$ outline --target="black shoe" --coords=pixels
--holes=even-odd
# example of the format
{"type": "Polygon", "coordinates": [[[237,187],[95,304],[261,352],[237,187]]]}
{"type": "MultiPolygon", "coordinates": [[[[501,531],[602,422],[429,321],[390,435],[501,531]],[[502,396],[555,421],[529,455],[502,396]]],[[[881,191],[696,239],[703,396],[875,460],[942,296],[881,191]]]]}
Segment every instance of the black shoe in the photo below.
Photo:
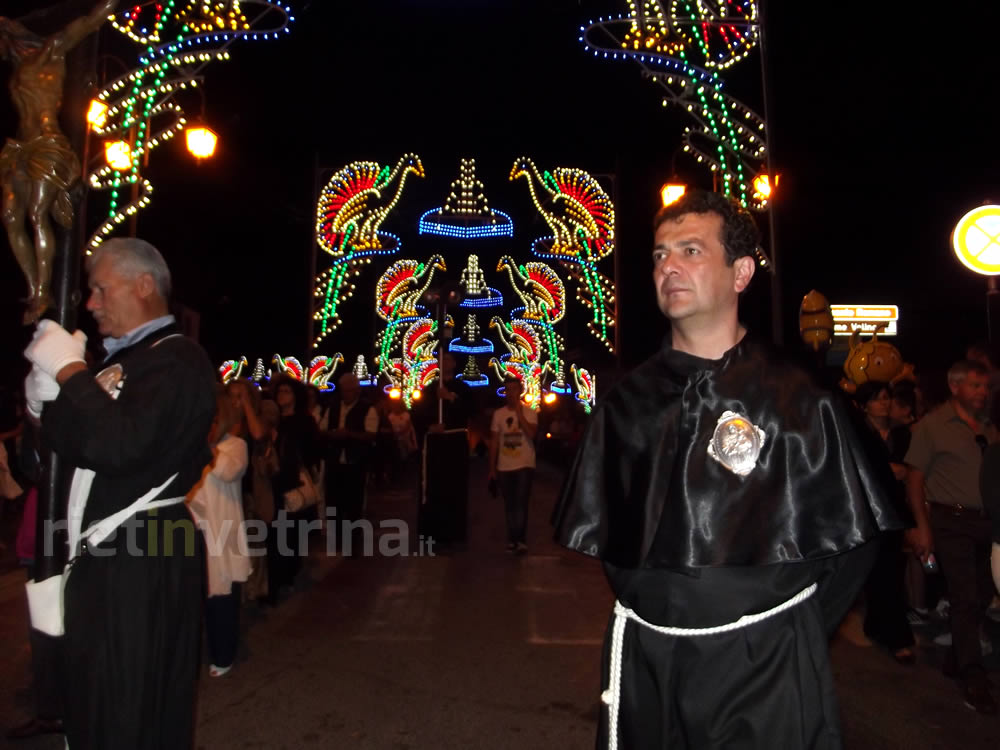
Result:
{"type": "Polygon", "coordinates": [[[997,705],[991,694],[987,680],[984,677],[979,679],[967,680],[963,682],[962,689],[965,705],[974,710],[978,713],[986,715],[993,715],[997,713],[997,705]]]}
{"type": "Polygon", "coordinates": [[[5,737],[10,740],[24,739],[47,734],[64,734],[64,728],[62,720],[58,719],[46,719],[34,718],[8,731],[5,737]]]}

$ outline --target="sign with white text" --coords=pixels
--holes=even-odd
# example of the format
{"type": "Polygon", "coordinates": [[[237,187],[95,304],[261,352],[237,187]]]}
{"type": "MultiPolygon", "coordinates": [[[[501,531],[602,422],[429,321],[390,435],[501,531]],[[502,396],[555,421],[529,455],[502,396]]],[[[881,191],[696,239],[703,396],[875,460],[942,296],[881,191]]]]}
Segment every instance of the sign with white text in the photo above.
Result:
{"type": "Polygon", "coordinates": [[[851,305],[831,304],[830,306],[834,322],[834,336],[849,336],[856,330],[863,334],[870,335],[876,333],[883,336],[893,336],[897,334],[897,325],[899,314],[897,305],[851,305]]]}

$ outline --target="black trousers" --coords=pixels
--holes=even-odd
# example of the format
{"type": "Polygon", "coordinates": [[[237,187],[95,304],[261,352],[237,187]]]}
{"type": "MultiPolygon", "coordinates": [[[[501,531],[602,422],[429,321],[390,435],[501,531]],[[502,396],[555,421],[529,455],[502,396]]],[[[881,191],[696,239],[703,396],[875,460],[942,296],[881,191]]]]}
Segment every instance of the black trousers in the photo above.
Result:
{"type": "Polygon", "coordinates": [[[525,468],[512,471],[497,471],[497,477],[499,488],[504,500],[508,537],[508,541],[513,544],[525,542],[529,501],[534,473],[534,468],[525,468]]]}
{"type": "Polygon", "coordinates": [[[936,555],[948,589],[952,638],[952,650],[948,657],[963,678],[982,671],[979,634],[984,615],[993,595],[993,587],[990,569],[991,523],[986,517],[974,512],[956,512],[946,507],[931,503],[930,517],[936,555]]]}
{"type": "Polygon", "coordinates": [[[337,534],[336,539],[342,554],[346,556],[361,556],[364,552],[364,533],[359,527],[352,526],[348,529],[346,525],[361,520],[364,514],[365,489],[367,478],[367,467],[363,464],[341,464],[328,461],[326,468],[326,502],[328,517],[334,509],[336,513],[336,523],[331,524],[331,529],[337,534]],[[350,538],[345,538],[344,533],[349,533],[350,538]]]}
{"type": "MultiPolygon", "coordinates": [[[[32,688],[35,701],[35,717],[42,719],[61,719],[64,712],[64,697],[65,673],[63,647],[63,639],[49,636],[34,629],[29,626],[29,642],[31,650],[32,688]]],[[[27,567],[27,580],[34,580],[34,567],[27,567]]]]}
{"type": "Polygon", "coordinates": [[[220,667],[227,667],[232,665],[236,657],[239,639],[239,617],[241,602],[241,584],[233,582],[231,594],[206,597],[205,610],[205,625],[209,656],[213,665],[220,667]]]}
{"type": "Polygon", "coordinates": [[[866,635],[880,645],[894,652],[914,644],[914,637],[906,616],[906,606],[903,583],[906,560],[903,550],[903,535],[900,530],[881,534],[878,554],[866,584],[866,613],[864,628],[866,635]]]}

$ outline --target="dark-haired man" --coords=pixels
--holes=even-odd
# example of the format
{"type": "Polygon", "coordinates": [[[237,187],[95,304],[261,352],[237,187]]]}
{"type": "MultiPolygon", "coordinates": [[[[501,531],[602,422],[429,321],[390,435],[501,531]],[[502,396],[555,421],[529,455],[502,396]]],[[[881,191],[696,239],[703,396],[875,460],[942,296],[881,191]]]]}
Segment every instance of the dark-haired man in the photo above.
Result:
{"type": "Polygon", "coordinates": [[[721,195],[694,190],[656,215],[652,271],[658,302],[673,330],[661,350],[616,385],[595,410],[557,509],[557,539],[569,547],[601,559],[617,601],[606,641],[601,746],[631,748],[840,747],[838,718],[826,641],[861,586],[875,550],[869,540],[895,522],[838,400],[801,371],[750,340],[738,317],[738,300],[763,258],[755,225],[746,210],[721,195]]]}

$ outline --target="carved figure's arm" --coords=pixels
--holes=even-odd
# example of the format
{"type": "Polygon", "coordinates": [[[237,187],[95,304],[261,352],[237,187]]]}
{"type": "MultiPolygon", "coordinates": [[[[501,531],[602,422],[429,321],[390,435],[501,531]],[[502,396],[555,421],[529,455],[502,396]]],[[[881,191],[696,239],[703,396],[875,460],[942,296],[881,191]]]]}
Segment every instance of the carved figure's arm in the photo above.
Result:
{"type": "Polygon", "coordinates": [[[54,38],[56,47],[65,54],[92,33],[98,30],[117,8],[119,0],[101,0],[93,10],[85,16],[76,19],[69,23],[64,30],[58,33],[54,38]]]}

